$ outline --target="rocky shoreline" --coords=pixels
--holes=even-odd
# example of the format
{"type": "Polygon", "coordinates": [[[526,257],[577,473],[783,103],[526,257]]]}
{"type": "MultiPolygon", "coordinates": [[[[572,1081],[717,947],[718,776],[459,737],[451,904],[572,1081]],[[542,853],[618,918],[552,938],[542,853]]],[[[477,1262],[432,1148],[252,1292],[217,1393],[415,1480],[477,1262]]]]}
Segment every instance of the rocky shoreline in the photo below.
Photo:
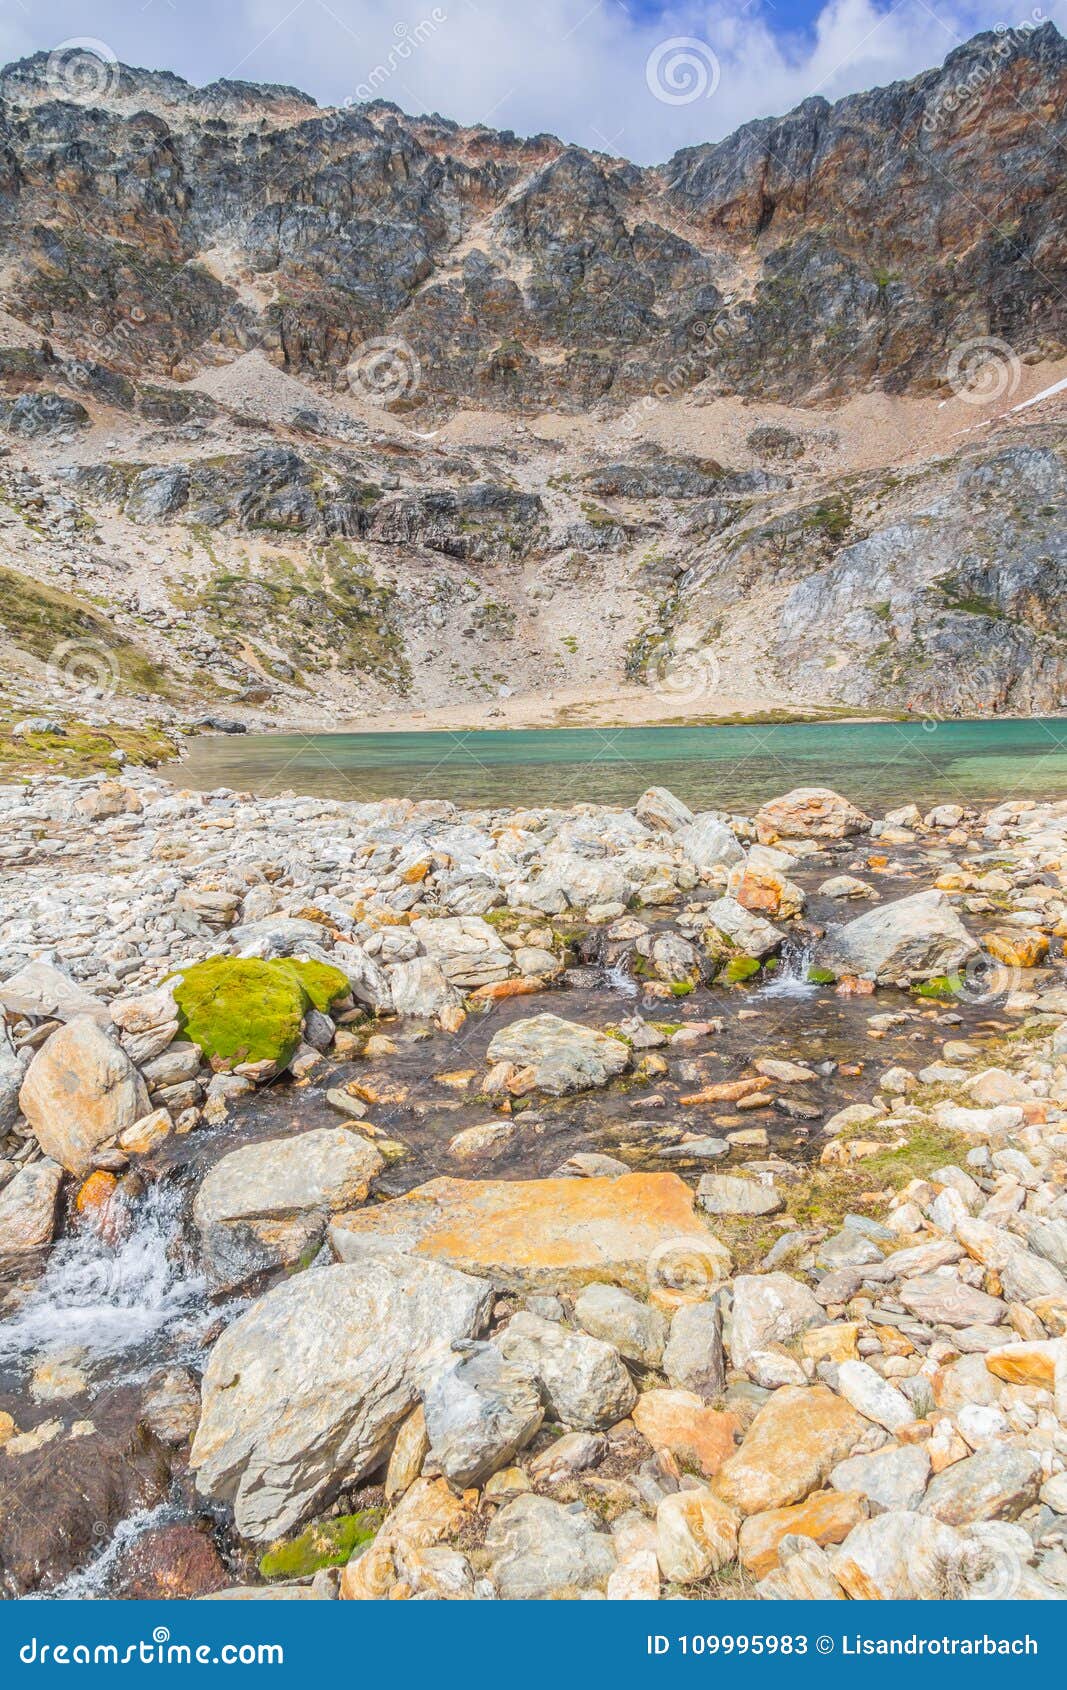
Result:
{"type": "Polygon", "coordinates": [[[115,775],[37,776],[0,790],[0,1438],[0,1568],[7,1593],[334,1598],[974,1597],[1060,1599],[1067,1593],[1067,985],[1067,804],[904,807],[876,821],[829,789],[797,789],[748,816],[693,812],[660,787],[633,806],[459,812],[447,801],[362,804],[181,789],[129,765],[115,775]]]}

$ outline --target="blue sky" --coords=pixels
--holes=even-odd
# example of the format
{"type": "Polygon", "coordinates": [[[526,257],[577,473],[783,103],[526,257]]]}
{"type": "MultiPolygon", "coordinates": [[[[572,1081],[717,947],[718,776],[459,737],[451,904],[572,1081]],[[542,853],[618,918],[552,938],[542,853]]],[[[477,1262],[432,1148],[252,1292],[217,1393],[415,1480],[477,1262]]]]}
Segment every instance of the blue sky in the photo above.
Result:
{"type": "Polygon", "coordinates": [[[655,0],[378,0],[0,0],[0,60],[87,40],[124,62],[170,69],[199,84],[223,76],[297,84],[323,103],[352,103],[376,94],[412,112],[436,110],[460,121],[531,133],[542,130],[641,162],[662,161],[682,146],[720,138],[748,119],[784,112],[815,92],[831,99],[926,69],[982,28],[1030,28],[1050,17],[1067,29],[1067,0],[1031,7],[1026,0],[723,0],[662,4],[655,0]]]}

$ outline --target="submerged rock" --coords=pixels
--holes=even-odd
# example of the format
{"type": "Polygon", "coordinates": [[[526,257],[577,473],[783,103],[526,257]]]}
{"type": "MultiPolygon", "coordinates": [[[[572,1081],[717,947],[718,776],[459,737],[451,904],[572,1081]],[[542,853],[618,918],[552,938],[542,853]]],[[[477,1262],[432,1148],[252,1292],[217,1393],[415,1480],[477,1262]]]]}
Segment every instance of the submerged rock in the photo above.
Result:
{"type": "Polygon", "coordinates": [[[630,1064],[630,1051],[622,1041],[578,1023],[567,1021],[553,1014],[543,1014],[515,1022],[494,1035],[487,1052],[490,1062],[509,1062],[532,1071],[533,1081],[537,1088],[556,1096],[602,1086],[625,1070],[630,1064]]]}

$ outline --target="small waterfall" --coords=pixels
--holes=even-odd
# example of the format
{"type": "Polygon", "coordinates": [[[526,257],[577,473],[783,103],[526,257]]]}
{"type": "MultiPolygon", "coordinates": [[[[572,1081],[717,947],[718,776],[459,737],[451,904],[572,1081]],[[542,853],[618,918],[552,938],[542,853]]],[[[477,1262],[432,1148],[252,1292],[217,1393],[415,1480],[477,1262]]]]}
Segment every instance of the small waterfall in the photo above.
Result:
{"type": "MultiPolygon", "coordinates": [[[[0,1362],[28,1362],[55,1353],[80,1352],[88,1362],[133,1351],[166,1331],[180,1332],[183,1322],[191,1334],[195,1315],[207,1321],[219,1313],[205,1303],[206,1285],[202,1278],[187,1271],[180,1252],[180,1190],[160,1182],[151,1186],[128,1214],[127,1223],[113,1243],[88,1225],[60,1240],[52,1249],[45,1269],[12,1316],[0,1323],[0,1362]]],[[[153,1364],[161,1358],[153,1349],[153,1364]]]]}
{"type": "Polygon", "coordinates": [[[172,1503],[161,1503],[152,1508],[139,1510],[119,1523],[110,1539],[93,1559],[84,1567],[72,1573],[53,1590],[35,1593],[35,1599],[46,1600],[94,1599],[106,1597],[111,1576],[125,1551],[148,1531],[182,1518],[181,1510],[172,1503]]]}
{"type": "Polygon", "coordinates": [[[814,994],[819,988],[807,978],[814,956],[814,946],[809,942],[787,939],[784,946],[778,968],[771,979],[760,990],[760,997],[778,997],[799,998],[814,994]]]}
{"type": "Polygon", "coordinates": [[[624,959],[621,958],[615,962],[603,968],[603,980],[606,989],[626,997],[637,997],[639,990],[638,983],[627,971],[624,959]]]}

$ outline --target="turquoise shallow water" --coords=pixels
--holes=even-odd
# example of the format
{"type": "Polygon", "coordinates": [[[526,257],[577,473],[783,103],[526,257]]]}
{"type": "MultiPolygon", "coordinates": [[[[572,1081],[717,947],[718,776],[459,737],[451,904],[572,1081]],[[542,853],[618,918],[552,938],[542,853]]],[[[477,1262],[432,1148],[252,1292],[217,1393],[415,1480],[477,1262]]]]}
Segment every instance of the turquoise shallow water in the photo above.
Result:
{"type": "Polygon", "coordinates": [[[181,784],[203,789],[225,786],[267,794],[286,790],[362,801],[391,796],[446,798],[462,806],[572,804],[583,801],[628,805],[649,785],[665,785],[693,807],[749,808],[795,785],[831,785],[874,812],[913,799],[919,803],[1067,796],[1067,717],[978,722],[797,724],[774,726],[672,727],[368,734],[211,736],[192,740],[186,762],[170,771],[181,784]]]}

